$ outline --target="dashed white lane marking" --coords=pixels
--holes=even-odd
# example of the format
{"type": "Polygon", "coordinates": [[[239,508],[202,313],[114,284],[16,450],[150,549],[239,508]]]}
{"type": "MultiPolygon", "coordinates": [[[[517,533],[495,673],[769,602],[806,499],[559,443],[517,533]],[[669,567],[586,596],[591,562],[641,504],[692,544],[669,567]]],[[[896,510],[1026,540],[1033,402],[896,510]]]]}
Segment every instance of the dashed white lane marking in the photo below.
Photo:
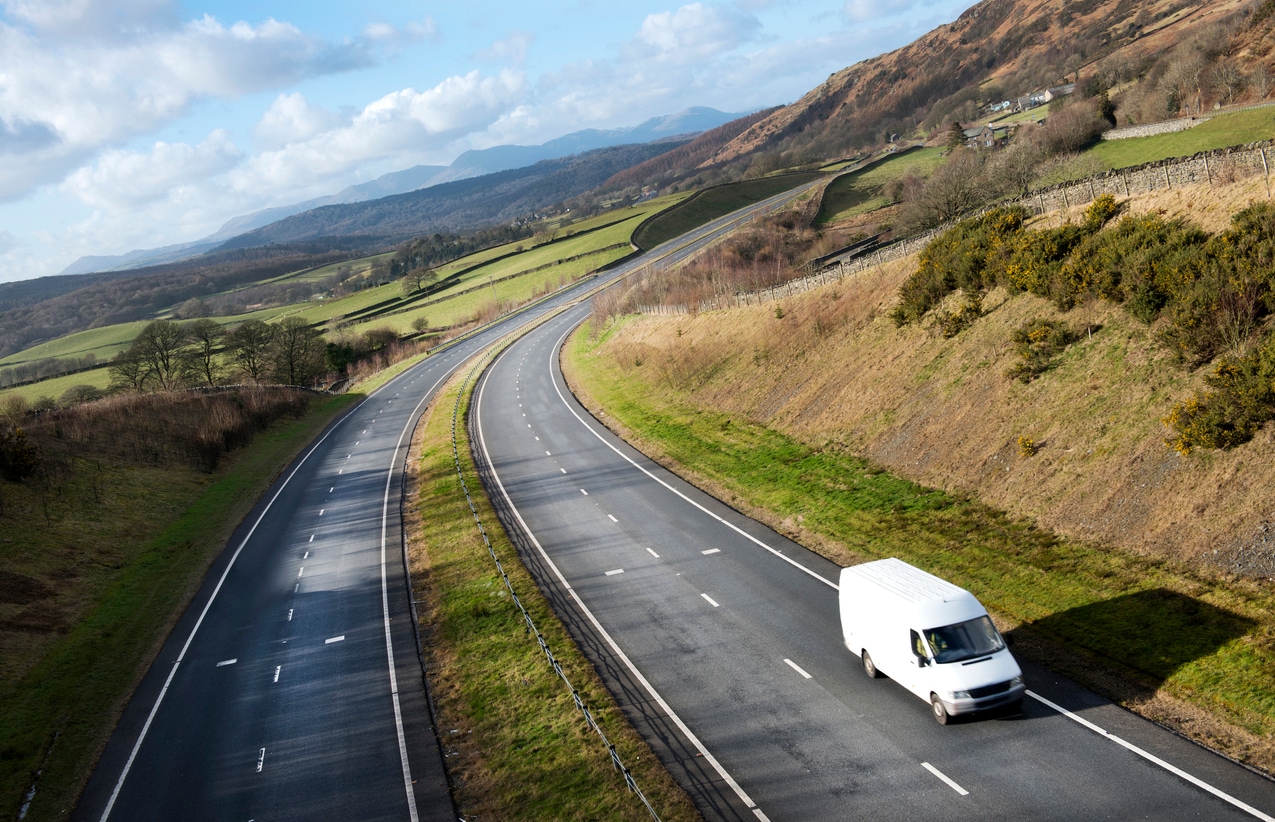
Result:
{"type": "Polygon", "coordinates": [[[1241,810],[1265,822],[1275,822],[1275,818],[1260,811],[1196,777],[1145,751],[1032,691],[1027,689],[1026,695],[1047,706],[1068,718],[1121,746],[1241,810]]]}
{"type": "Polygon", "coordinates": [[[588,492],[584,489],[580,489],[581,493],[586,496],[588,495],[588,492]]]}
{"type": "Polygon", "coordinates": [[[330,493],[334,492],[334,486],[332,487],[330,487],[329,493],[332,494],[330,493]]]}
{"type": "Polygon", "coordinates": [[[605,576],[611,576],[620,574],[624,573],[624,569],[616,569],[605,572],[605,576]]]}
{"type": "Polygon", "coordinates": [[[712,549],[708,549],[701,552],[704,555],[709,555],[713,554],[720,553],[720,549],[714,548],[712,549]]]}
{"type": "Polygon", "coordinates": [[[535,438],[536,441],[539,441],[540,439],[537,435],[535,438]]]}
{"type": "Polygon", "coordinates": [[[944,774],[928,762],[922,762],[921,766],[945,783],[961,796],[965,796],[969,793],[953,780],[944,774]]]}
{"type": "Polygon", "coordinates": [[[528,423],[528,428],[532,428],[532,424],[528,423]]]}
{"type": "Polygon", "coordinates": [[[618,523],[618,520],[613,515],[609,514],[608,513],[608,518],[614,523],[618,523]]]}
{"type": "Polygon", "coordinates": [[[362,443],[361,442],[361,441],[356,441],[356,446],[362,443]]]}
{"type": "Polygon", "coordinates": [[[237,662],[237,658],[233,658],[225,660],[215,663],[217,668],[233,665],[237,662]]]}
{"type": "Polygon", "coordinates": [[[299,582],[294,585],[294,593],[296,593],[299,589],[299,582]]]}
{"type": "Polygon", "coordinates": [[[652,549],[648,547],[646,549],[652,556],[656,558],[660,558],[660,555],[657,553],[652,549]]]}
{"type": "Polygon", "coordinates": [[[263,746],[260,750],[258,759],[256,765],[256,772],[261,773],[263,768],[265,752],[265,748],[263,746]]]}
{"type": "Polygon", "coordinates": [[[339,469],[338,474],[343,474],[343,469],[339,469]]]}
{"type": "Polygon", "coordinates": [[[809,679],[813,677],[790,659],[785,658],[783,661],[804,678],[809,679]]]}
{"type": "Polygon", "coordinates": [[[706,593],[702,593],[701,595],[708,603],[714,607],[720,607],[720,604],[713,599],[706,593]]]}
{"type": "Polygon", "coordinates": [[[314,539],[315,535],[313,534],[312,533],[308,542],[312,543],[314,539]]]}
{"type": "Polygon", "coordinates": [[[551,456],[551,452],[547,450],[545,452],[547,456],[551,456]]]}
{"type": "Polygon", "coordinates": [[[561,473],[565,474],[567,473],[565,469],[566,468],[560,468],[561,473]]]}
{"type": "Polygon", "coordinates": [[[278,683],[280,677],[281,671],[281,665],[276,667],[276,670],[273,677],[273,682],[278,683]]]}
{"type": "Polygon", "coordinates": [[[309,551],[306,551],[303,556],[303,560],[308,559],[308,557],[309,551]]]}
{"type": "Polygon", "coordinates": [[[326,509],[322,508],[321,509],[319,513],[319,516],[321,516],[324,514],[325,510],[326,509]]]}
{"type": "Polygon", "coordinates": [[[329,638],[325,640],[325,644],[331,644],[345,640],[345,635],[340,635],[338,636],[329,638]]]}
{"type": "Polygon", "coordinates": [[[295,610],[290,608],[288,612],[287,621],[292,621],[294,611],[295,610]]]}
{"type": "Polygon", "coordinates": [[[304,566],[299,567],[298,579],[302,577],[303,575],[304,570],[304,566]]]}

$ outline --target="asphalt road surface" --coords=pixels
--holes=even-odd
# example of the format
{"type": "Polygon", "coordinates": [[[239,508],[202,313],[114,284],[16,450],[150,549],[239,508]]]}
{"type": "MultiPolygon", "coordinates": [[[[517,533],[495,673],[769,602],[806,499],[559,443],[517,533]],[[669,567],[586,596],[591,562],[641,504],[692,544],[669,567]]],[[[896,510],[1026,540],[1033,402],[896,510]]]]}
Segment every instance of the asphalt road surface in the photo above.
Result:
{"type": "Polygon", "coordinates": [[[74,812],[74,819],[92,820],[454,820],[417,653],[404,567],[399,517],[403,466],[410,433],[434,391],[465,361],[503,335],[567,304],[589,289],[644,267],[670,265],[724,235],[754,212],[793,197],[801,188],[705,226],[432,356],[375,392],[336,423],[287,470],[236,532],[130,702],[74,812]]]}
{"type": "Polygon", "coordinates": [[[509,347],[481,377],[471,419],[486,485],[521,552],[626,711],[708,818],[738,820],[950,819],[1056,820],[1268,820],[1275,814],[1275,783],[1133,715],[1042,669],[1023,666],[1029,693],[1023,712],[939,726],[928,705],[888,679],[870,680],[842,643],[836,601],[837,567],[660,469],[610,433],[575,402],[558,370],[558,350],[567,332],[585,317],[587,304],[554,318],[509,347]]]}

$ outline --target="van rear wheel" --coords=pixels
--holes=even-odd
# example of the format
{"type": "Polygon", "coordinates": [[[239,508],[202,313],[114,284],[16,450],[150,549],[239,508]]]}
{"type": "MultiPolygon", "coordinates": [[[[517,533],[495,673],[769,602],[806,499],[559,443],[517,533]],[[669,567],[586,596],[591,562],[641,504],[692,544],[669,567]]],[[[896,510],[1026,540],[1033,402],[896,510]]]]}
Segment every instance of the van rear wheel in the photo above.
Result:
{"type": "Polygon", "coordinates": [[[881,674],[875,665],[866,649],[861,652],[862,663],[865,671],[868,676],[873,679],[880,678],[881,674]]]}
{"type": "Polygon", "coordinates": [[[935,694],[931,694],[931,704],[934,717],[939,724],[944,725],[949,724],[950,719],[950,715],[939,697],[935,694]]]}

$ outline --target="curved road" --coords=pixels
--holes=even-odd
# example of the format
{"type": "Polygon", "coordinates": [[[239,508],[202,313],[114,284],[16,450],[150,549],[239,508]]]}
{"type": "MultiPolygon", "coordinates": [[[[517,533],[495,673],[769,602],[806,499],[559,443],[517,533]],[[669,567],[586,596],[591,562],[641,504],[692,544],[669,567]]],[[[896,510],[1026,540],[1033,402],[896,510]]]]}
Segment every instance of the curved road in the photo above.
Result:
{"type": "Polygon", "coordinates": [[[941,727],[931,719],[929,706],[889,680],[870,680],[842,644],[836,602],[838,567],[670,475],[611,434],[573,399],[557,368],[561,341],[589,311],[583,304],[547,322],[508,348],[481,377],[471,421],[488,489],[520,551],[631,718],[710,819],[831,820],[848,819],[1273,820],[1275,783],[1122,710],[1042,668],[1023,666],[1030,695],[1023,713],[941,727]]]}
{"type": "Polygon", "coordinates": [[[500,323],[429,358],[376,391],[338,421],[286,471],[234,535],[131,700],[73,814],[82,820],[454,820],[416,650],[398,517],[404,459],[411,430],[434,392],[461,364],[501,336],[571,302],[591,288],[648,266],[671,265],[716,240],[756,212],[801,194],[803,187],[719,220],[500,323]]]}

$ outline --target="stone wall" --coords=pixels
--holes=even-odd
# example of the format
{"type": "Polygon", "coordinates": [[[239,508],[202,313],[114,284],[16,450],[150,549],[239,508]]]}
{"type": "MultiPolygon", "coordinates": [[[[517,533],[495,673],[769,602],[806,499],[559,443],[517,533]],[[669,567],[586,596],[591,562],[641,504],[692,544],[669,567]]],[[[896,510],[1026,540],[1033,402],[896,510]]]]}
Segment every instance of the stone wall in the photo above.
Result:
{"type": "Polygon", "coordinates": [[[1155,123],[1114,129],[1101,133],[1101,140],[1113,140],[1152,136],[1162,134],[1180,132],[1194,127],[1212,118],[1206,117],[1201,118],[1189,117],[1155,123]]]}

